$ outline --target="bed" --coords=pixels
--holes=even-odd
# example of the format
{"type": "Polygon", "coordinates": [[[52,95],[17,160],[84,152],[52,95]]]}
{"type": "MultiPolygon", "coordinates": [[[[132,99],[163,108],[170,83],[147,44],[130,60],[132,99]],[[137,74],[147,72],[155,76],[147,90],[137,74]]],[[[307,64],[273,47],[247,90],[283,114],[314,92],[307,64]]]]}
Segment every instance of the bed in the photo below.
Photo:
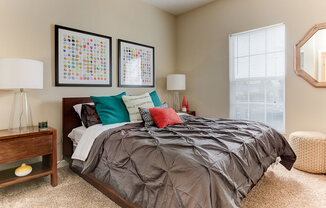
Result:
{"type": "Polygon", "coordinates": [[[63,132],[63,155],[65,160],[68,161],[70,168],[77,174],[104,194],[117,204],[122,207],[131,208],[138,208],[140,207],[129,202],[120,196],[110,185],[103,183],[95,178],[90,174],[81,174],[81,170],[77,168],[72,167],[72,162],[71,157],[73,153],[73,144],[72,140],[67,135],[75,128],[81,126],[81,122],[80,119],[76,113],[73,108],[74,105],[82,103],[87,103],[92,102],[91,97],[80,97],[76,98],[63,98],[62,104],[63,132]]]}
{"type": "Polygon", "coordinates": [[[74,111],[72,107],[76,104],[92,102],[88,96],[84,98],[63,98],[63,153],[65,158],[69,163],[71,169],[115,202],[122,207],[231,207],[239,207],[241,199],[245,197],[250,190],[259,180],[270,165],[275,162],[277,157],[281,158],[281,164],[290,170],[296,158],[295,154],[283,136],[268,126],[255,122],[241,121],[226,119],[208,119],[191,116],[184,116],[185,123],[171,126],[162,130],[155,127],[145,128],[140,124],[129,124],[103,132],[95,141],[83,168],[78,168],[72,165],[73,144],[68,135],[73,129],[81,125],[78,115],[74,111]]]}

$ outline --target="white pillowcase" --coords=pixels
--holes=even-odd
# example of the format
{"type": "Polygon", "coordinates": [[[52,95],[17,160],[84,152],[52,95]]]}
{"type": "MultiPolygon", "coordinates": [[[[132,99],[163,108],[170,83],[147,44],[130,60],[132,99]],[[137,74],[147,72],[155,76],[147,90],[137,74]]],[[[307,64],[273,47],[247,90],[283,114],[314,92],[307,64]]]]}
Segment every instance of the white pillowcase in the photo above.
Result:
{"type": "Polygon", "coordinates": [[[68,136],[72,141],[75,149],[78,144],[83,135],[86,131],[86,127],[84,126],[79,126],[79,127],[72,129],[72,130],[68,135],[68,136]]]}
{"type": "Polygon", "coordinates": [[[122,98],[127,109],[129,113],[130,120],[131,122],[142,121],[142,119],[138,109],[139,107],[144,108],[153,108],[154,106],[154,104],[151,98],[149,93],[145,93],[145,94],[138,96],[122,96],[122,98]]]}

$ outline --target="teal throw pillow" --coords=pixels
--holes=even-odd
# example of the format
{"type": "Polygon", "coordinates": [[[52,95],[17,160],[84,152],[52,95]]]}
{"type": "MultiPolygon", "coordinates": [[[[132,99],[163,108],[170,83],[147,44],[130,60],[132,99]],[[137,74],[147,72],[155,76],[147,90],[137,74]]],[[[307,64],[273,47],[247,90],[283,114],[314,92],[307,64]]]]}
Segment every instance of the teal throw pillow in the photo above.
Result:
{"type": "Polygon", "coordinates": [[[128,122],[130,121],[129,116],[129,114],[126,108],[122,99],[122,96],[127,94],[124,92],[120,94],[115,96],[109,96],[103,97],[91,96],[91,98],[94,103],[96,107],[96,110],[104,126],[105,125],[113,124],[117,123],[128,122]]]}
{"type": "Polygon", "coordinates": [[[158,95],[155,89],[154,91],[150,93],[150,96],[153,102],[155,107],[161,106],[162,104],[158,95]]]}

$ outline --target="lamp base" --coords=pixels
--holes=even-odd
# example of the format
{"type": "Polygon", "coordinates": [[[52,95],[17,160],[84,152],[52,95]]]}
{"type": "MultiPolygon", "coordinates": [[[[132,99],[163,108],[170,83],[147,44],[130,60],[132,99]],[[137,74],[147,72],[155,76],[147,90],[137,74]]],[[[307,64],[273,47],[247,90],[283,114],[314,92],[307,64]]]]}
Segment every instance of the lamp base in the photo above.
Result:
{"type": "Polygon", "coordinates": [[[174,96],[172,108],[173,106],[173,108],[176,112],[180,112],[180,101],[179,97],[180,99],[179,93],[178,91],[174,91],[174,96]]]}
{"type": "Polygon", "coordinates": [[[15,93],[14,100],[10,116],[9,130],[13,132],[22,131],[27,131],[31,129],[33,125],[32,117],[30,107],[28,100],[28,97],[27,92],[22,89],[20,89],[20,91],[15,93]]]}

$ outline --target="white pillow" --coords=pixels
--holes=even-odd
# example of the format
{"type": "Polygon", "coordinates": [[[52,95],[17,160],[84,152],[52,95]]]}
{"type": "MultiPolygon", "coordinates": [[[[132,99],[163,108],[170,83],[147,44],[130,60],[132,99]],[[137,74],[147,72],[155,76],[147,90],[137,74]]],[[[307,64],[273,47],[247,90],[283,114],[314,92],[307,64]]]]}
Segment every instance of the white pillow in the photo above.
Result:
{"type": "Polygon", "coordinates": [[[127,109],[129,113],[130,120],[131,122],[142,121],[142,119],[138,109],[139,107],[144,108],[153,108],[154,106],[153,102],[148,92],[144,94],[139,96],[122,96],[122,98],[127,109]]]}
{"type": "Polygon", "coordinates": [[[84,133],[85,133],[86,129],[86,127],[84,126],[79,126],[79,127],[72,129],[72,130],[68,135],[68,137],[72,140],[74,148],[75,147],[78,145],[79,141],[84,133]]]}

